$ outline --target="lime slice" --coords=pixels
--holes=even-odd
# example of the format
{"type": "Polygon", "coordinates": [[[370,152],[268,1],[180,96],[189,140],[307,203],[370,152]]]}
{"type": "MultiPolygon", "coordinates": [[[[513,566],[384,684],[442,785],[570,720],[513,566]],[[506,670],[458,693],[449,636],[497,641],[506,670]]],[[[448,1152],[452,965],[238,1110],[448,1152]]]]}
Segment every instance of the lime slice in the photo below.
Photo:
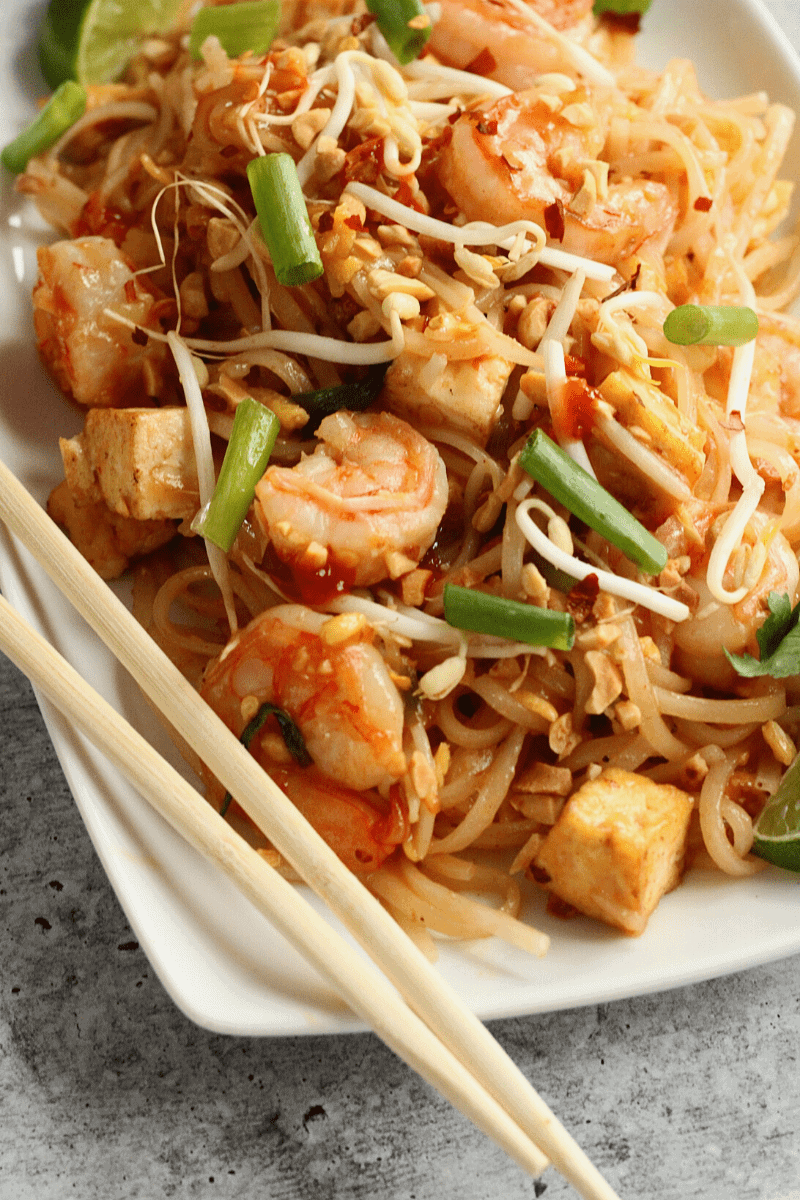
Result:
{"type": "Polygon", "coordinates": [[[754,826],[754,838],[753,853],[779,866],[800,873],[800,756],[797,757],[784,776],[779,787],[762,812],[754,826]]]}
{"type": "Polygon", "coordinates": [[[105,83],[117,78],[134,54],[143,36],[165,32],[171,26],[183,5],[183,0],[84,0],[50,0],[40,32],[38,47],[40,65],[48,85],[53,89],[67,79],[74,79],[84,85],[105,83]]]}

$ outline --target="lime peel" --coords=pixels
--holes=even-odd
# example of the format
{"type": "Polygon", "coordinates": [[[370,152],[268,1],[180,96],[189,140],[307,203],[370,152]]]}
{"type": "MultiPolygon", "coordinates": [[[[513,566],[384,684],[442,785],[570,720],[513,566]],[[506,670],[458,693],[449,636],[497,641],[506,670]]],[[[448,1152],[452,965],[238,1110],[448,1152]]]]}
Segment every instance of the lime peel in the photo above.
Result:
{"type": "Polygon", "coordinates": [[[765,807],[754,826],[754,841],[752,850],[754,854],[790,871],[800,872],[800,754],[785,773],[778,788],[765,807]]]}
{"type": "Polygon", "coordinates": [[[67,79],[74,79],[84,85],[102,84],[116,79],[126,67],[144,36],[166,32],[173,24],[184,6],[184,0],[124,0],[51,0],[40,30],[38,50],[42,72],[50,87],[54,88],[67,79]]]}

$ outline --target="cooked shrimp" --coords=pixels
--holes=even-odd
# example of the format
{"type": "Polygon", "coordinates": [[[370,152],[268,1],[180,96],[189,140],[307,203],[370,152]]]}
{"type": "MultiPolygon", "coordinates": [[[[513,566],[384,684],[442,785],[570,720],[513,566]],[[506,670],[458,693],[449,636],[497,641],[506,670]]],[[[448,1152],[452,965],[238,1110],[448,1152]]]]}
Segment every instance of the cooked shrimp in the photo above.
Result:
{"type": "Polygon", "coordinates": [[[111,239],[92,236],[39,248],[38,255],[40,278],[33,292],[35,327],[41,356],[61,388],[81,405],[97,407],[126,405],[154,392],[147,388],[147,371],[163,358],[163,347],[153,341],[141,345],[127,328],[103,314],[109,307],[144,328],[157,325],[153,313],[156,301],[135,276],[129,262],[111,239]]]}
{"type": "MultiPolygon", "coordinates": [[[[406,762],[402,747],[404,717],[403,702],[380,653],[367,639],[371,628],[364,622],[329,617],[299,605],[281,605],[265,611],[253,620],[207,670],[200,693],[234,733],[239,737],[261,703],[276,704],[293,718],[304,737],[309,754],[319,770],[340,784],[360,790],[389,785],[405,774],[406,762]]],[[[257,737],[251,745],[257,758],[263,741],[257,737]]]]}
{"type": "MultiPolygon", "coordinates": [[[[768,614],[767,600],[771,591],[788,595],[792,606],[797,600],[800,569],[796,555],[787,539],[778,531],[773,532],[769,518],[760,512],[751,517],[750,527],[767,545],[767,557],[756,584],[739,603],[732,605],[721,604],[714,600],[705,582],[707,556],[684,578],[699,596],[699,607],[695,616],[675,626],[674,637],[680,662],[677,669],[698,682],[717,687],[730,686],[736,677],[724,654],[725,650],[739,654],[746,650],[758,656],[756,633],[768,614]]],[[[726,581],[728,588],[732,584],[733,566],[729,564],[726,581]]]]}
{"type": "Polygon", "coordinates": [[[256,489],[256,512],[279,557],[290,565],[299,581],[323,573],[341,578],[354,586],[366,586],[388,577],[397,577],[412,569],[432,543],[446,507],[448,490],[445,465],[434,447],[404,421],[389,414],[337,412],[323,419],[318,430],[320,441],[314,453],[292,468],[270,466],[256,489]]]}
{"type": "Polygon", "coordinates": [[[382,804],[377,794],[354,790],[335,783],[312,767],[305,770],[299,769],[270,768],[270,775],[350,870],[357,874],[369,873],[377,868],[407,836],[408,828],[398,789],[392,787],[389,805],[382,804]]]}
{"type": "Polygon", "coordinates": [[[579,88],[559,97],[546,95],[540,88],[505,97],[484,111],[464,113],[452,126],[452,139],[441,155],[439,177],[467,220],[489,220],[499,224],[525,218],[537,222],[568,251],[615,265],[639,251],[645,242],[662,251],[677,217],[677,208],[666,186],[644,178],[607,182],[607,165],[598,158],[605,141],[609,112],[600,89],[579,88]]]}
{"type": "MultiPolygon", "coordinates": [[[[515,90],[529,86],[537,75],[562,70],[570,66],[557,42],[547,39],[537,27],[527,20],[523,11],[509,0],[440,0],[440,17],[435,23],[428,46],[444,64],[463,69],[475,63],[475,69],[515,90]]],[[[577,41],[583,40],[591,30],[592,0],[533,0],[529,7],[559,31],[577,41]]]]}

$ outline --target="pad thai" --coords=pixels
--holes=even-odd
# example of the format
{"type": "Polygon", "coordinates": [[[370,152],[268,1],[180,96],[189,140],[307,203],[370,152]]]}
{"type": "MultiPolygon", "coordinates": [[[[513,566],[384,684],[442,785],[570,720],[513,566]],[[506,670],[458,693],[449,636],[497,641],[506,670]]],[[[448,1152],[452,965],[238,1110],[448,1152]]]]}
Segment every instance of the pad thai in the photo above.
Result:
{"type": "MultiPolygon", "coordinates": [[[[229,46],[223,14],[263,4],[209,6],[142,44],[121,82],[86,87],[85,108],[52,145],[29,159],[17,183],[64,239],[40,249],[33,317],[42,358],[60,387],[86,414],[82,433],[61,441],[65,478],[49,498],[49,511],[106,580],[133,571],[135,614],[317,830],[432,956],[435,932],[455,937],[498,935],[540,954],[548,940],[518,919],[526,881],[547,892],[550,912],[587,914],[634,935],[690,866],[747,876],[765,864],[752,855],[753,823],[795,759],[800,723],[796,662],[771,669],[765,630],[791,629],[800,575],[800,323],[786,312],[800,289],[800,238],[787,226],[792,188],[780,175],[794,115],[761,92],[725,100],[703,96],[689,60],[653,72],[636,65],[636,16],[597,15],[585,0],[436,0],[396,28],[362,0],[286,0],[266,45],[229,46]],[[676,337],[669,328],[699,315],[724,331],[676,337]]],[[[231,796],[197,762],[211,801],[278,869],[289,869],[231,796]]]]}

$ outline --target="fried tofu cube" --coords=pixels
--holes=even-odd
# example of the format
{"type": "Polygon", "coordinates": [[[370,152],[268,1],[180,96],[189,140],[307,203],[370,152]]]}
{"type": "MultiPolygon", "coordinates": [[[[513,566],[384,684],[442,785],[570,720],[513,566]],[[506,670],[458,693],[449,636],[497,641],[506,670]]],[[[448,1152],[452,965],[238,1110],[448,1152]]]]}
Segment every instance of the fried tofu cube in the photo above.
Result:
{"type": "Polygon", "coordinates": [[[91,409],[87,415],[83,432],[74,438],[59,440],[67,483],[77,506],[102,502],[115,514],[140,521],[189,518],[194,515],[199,505],[198,480],[188,410],[176,408],[91,409]]]}
{"type": "Polygon", "coordinates": [[[76,506],[65,480],[52,492],[48,501],[47,510],[52,519],[65,529],[71,541],[104,580],[116,579],[125,571],[133,559],[149,553],[166,544],[176,535],[176,523],[165,520],[151,520],[141,521],[112,513],[102,502],[76,506]]]}
{"type": "Polygon", "coordinates": [[[465,434],[485,446],[499,414],[502,397],[514,364],[502,358],[489,355],[471,360],[449,361],[442,355],[427,359],[403,351],[392,363],[385,378],[383,400],[392,412],[412,423],[452,429],[465,434]]]}
{"type": "Polygon", "coordinates": [[[661,897],[679,883],[683,870],[689,823],[693,805],[692,797],[674,786],[657,784],[641,776],[611,767],[581,786],[568,801],[535,858],[535,866],[549,875],[547,886],[555,895],[589,916],[595,917],[631,935],[641,934],[661,897]]]}

